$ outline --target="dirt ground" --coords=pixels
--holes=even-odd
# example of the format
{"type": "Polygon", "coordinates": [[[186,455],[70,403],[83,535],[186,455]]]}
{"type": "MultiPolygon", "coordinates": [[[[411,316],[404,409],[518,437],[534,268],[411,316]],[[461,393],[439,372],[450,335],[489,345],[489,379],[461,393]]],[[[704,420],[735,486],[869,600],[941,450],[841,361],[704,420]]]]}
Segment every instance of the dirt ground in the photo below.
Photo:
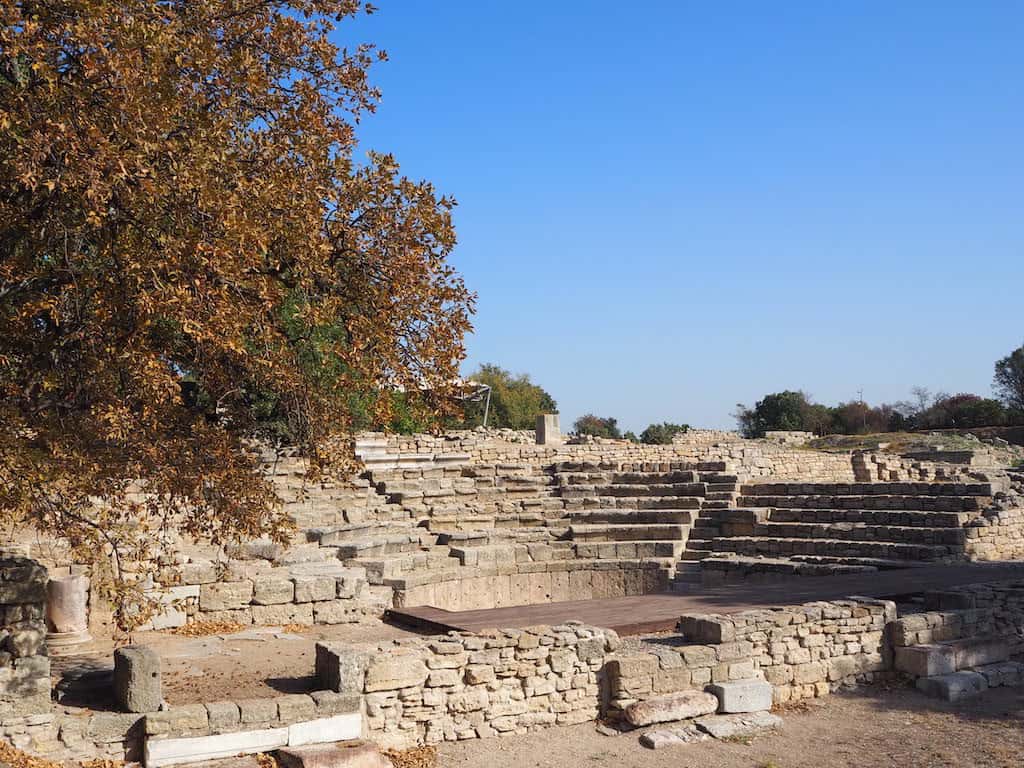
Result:
{"type": "Polygon", "coordinates": [[[927,698],[911,689],[864,688],[852,693],[836,695],[779,711],[785,723],[779,732],[745,741],[711,741],[652,750],[639,746],[637,732],[610,737],[598,733],[591,724],[551,729],[523,736],[449,743],[438,748],[438,768],[596,768],[603,765],[618,768],[925,768],[1019,768],[1024,762],[1024,688],[997,688],[972,701],[950,705],[927,698]]]}
{"type": "MultiPolygon", "coordinates": [[[[162,684],[164,699],[172,705],[228,699],[259,698],[314,690],[314,650],[316,640],[332,640],[370,646],[385,640],[414,636],[411,632],[377,621],[370,620],[357,624],[292,628],[254,627],[235,632],[198,637],[180,636],[164,632],[133,633],[129,642],[151,646],[162,656],[162,684]]],[[[57,675],[71,669],[71,676],[78,674],[101,676],[112,671],[113,650],[116,644],[127,644],[127,638],[119,643],[109,640],[97,641],[88,657],[52,660],[57,675]]],[[[114,703],[99,698],[101,691],[109,690],[109,686],[91,684],[84,678],[63,703],[100,710],[109,708],[114,703]]]]}

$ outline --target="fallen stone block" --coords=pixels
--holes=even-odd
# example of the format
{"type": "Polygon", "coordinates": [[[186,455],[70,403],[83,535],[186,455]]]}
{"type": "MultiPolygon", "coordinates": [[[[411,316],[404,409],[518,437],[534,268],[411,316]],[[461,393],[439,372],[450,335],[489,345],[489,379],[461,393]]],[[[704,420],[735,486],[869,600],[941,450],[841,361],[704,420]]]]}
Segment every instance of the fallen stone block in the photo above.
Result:
{"type": "Polygon", "coordinates": [[[963,670],[949,674],[917,678],[916,687],[927,695],[950,702],[956,702],[979,694],[986,690],[988,686],[984,676],[976,672],[963,670]]]}
{"type": "Polygon", "coordinates": [[[678,727],[654,730],[640,735],[640,745],[652,749],[657,749],[674,746],[678,746],[710,739],[709,735],[692,725],[682,725],[678,727]]]}
{"type": "Polygon", "coordinates": [[[761,679],[744,679],[714,684],[709,686],[705,690],[717,697],[719,702],[718,713],[744,713],[764,711],[771,708],[773,699],[773,688],[771,684],[761,679]]]}
{"type": "Polygon", "coordinates": [[[371,743],[356,740],[339,743],[287,748],[279,750],[276,755],[281,768],[391,768],[391,762],[379,752],[377,746],[371,743]]]}
{"type": "Polygon", "coordinates": [[[698,718],[694,722],[697,728],[717,739],[744,738],[756,735],[762,732],[780,728],[783,724],[782,718],[767,712],[752,712],[754,713],[716,715],[698,718]]]}
{"type": "Polygon", "coordinates": [[[1024,683],[1024,664],[1010,661],[977,667],[973,671],[983,675],[986,680],[988,687],[1009,686],[1018,686],[1024,683]]]}
{"type": "Polygon", "coordinates": [[[699,691],[682,691],[637,702],[627,707],[625,713],[626,721],[635,726],[642,726],[665,722],[689,719],[716,712],[719,704],[718,698],[712,694],[699,691]]]}

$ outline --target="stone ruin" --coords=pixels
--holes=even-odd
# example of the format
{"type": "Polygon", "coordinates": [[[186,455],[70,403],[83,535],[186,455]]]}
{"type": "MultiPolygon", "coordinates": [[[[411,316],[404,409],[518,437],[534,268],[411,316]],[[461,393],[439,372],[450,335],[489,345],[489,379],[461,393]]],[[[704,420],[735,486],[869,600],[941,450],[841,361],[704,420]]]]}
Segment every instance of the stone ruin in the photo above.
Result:
{"type": "MultiPolygon", "coordinates": [[[[150,595],[164,605],[147,628],[161,630],[198,622],[280,625],[338,624],[380,618],[390,609],[421,605],[458,610],[702,589],[704,585],[870,572],[931,563],[1024,559],[1024,508],[1020,473],[996,467],[990,455],[941,461],[879,453],[823,453],[796,446],[797,435],[752,442],[731,434],[696,430],[665,446],[525,440],[481,432],[444,436],[364,436],[356,445],[366,470],[346,484],[310,487],[300,457],[267,457],[266,467],[300,530],[287,547],[256,540],[221,549],[184,539],[150,595]]],[[[658,747],[775,725],[764,709],[776,704],[894,675],[911,676],[924,692],[953,701],[992,686],[1021,683],[1021,667],[1012,659],[1024,650],[1024,586],[993,585],[930,595],[934,611],[897,616],[895,604],[861,598],[718,616],[682,616],[674,643],[622,647],[614,631],[577,624],[452,635],[378,646],[370,656],[327,644],[317,648],[318,691],[256,700],[220,701],[165,708],[160,701],[160,663],[143,649],[120,649],[114,663],[118,710],[71,719],[52,710],[44,635],[47,570],[24,557],[0,561],[0,736],[17,746],[55,755],[141,760],[154,767],[249,752],[296,749],[360,737],[394,747],[514,733],[602,718],[631,727],[673,724],[645,735],[646,746],[658,747]]],[[[89,631],[79,618],[51,629],[57,640],[89,631]]],[[[68,580],[51,594],[78,594],[68,580]]]]}

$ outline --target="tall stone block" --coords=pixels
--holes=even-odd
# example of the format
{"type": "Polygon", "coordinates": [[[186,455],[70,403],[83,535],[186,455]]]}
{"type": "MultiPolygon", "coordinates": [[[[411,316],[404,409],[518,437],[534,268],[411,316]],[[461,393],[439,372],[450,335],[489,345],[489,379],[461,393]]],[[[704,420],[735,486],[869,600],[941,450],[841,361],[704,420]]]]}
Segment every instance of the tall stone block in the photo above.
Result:
{"type": "Polygon", "coordinates": [[[123,711],[137,713],[157,712],[161,708],[162,701],[160,657],[153,649],[143,646],[127,646],[114,651],[114,685],[116,701],[123,711]]]}
{"type": "Polygon", "coordinates": [[[542,414],[537,417],[536,428],[536,443],[539,445],[556,445],[561,444],[562,440],[560,429],[559,414],[542,414]]]}

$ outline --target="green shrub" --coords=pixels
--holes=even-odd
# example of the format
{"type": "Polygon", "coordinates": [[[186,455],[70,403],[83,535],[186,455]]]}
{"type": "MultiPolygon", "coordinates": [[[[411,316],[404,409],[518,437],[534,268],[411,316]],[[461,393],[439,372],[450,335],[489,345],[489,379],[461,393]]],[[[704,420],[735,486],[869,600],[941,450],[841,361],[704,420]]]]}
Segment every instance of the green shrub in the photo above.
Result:
{"type": "Polygon", "coordinates": [[[650,424],[640,435],[640,441],[645,444],[660,445],[664,445],[671,444],[675,435],[685,433],[689,430],[689,425],[685,424],[675,424],[667,422],[657,424],[650,424]]]}

